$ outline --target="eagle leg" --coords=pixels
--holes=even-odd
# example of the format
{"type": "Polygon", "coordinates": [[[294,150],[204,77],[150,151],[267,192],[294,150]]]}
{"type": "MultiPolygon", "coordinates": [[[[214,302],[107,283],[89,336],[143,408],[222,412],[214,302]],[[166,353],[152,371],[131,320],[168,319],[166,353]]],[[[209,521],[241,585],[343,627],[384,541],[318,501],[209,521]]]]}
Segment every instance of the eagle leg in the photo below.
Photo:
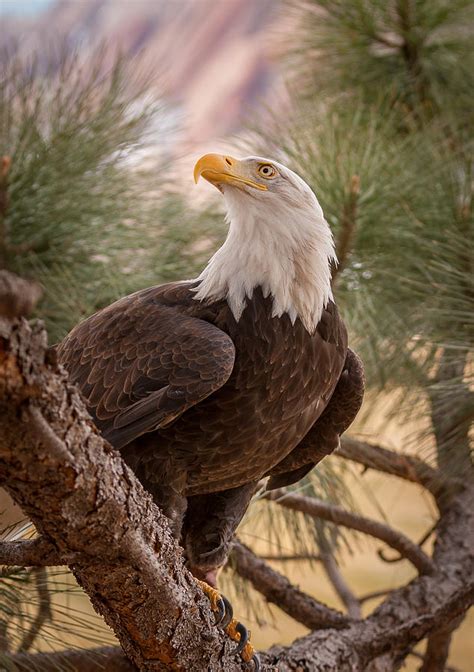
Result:
{"type": "Polygon", "coordinates": [[[259,658],[250,642],[250,631],[241,623],[234,618],[232,606],[229,601],[214,588],[210,586],[204,581],[198,579],[197,581],[203,591],[210,601],[212,611],[216,613],[216,624],[223,628],[227,635],[234,641],[238,642],[237,646],[234,651],[235,654],[240,654],[241,658],[247,663],[253,663],[253,668],[254,672],[258,672],[261,666],[259,658]]]}
{"type": "Polygon", "coordinates": [[[235,531],[242,518],[257,487],[257,482],[251,482],[235,488],[213,493],[188,497],[182,536],[182,544],[185,549],[190,569],[196,577],[215,587],[217,579],[217,572],[226,562],[230,551],[235,531]]]}

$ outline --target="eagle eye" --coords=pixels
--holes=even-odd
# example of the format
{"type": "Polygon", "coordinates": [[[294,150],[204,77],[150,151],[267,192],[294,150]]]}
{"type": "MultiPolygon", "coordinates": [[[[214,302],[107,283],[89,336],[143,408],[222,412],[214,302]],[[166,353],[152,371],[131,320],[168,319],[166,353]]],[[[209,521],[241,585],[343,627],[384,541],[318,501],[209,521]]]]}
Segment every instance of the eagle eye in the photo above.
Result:
{"type": "Polygon", "coordinates": [[[258,167],[257,172],[263,177],[267,179],[270,179],[276,176],[277,172],[275,168],[270,164],[260,164],[258,167]]]}

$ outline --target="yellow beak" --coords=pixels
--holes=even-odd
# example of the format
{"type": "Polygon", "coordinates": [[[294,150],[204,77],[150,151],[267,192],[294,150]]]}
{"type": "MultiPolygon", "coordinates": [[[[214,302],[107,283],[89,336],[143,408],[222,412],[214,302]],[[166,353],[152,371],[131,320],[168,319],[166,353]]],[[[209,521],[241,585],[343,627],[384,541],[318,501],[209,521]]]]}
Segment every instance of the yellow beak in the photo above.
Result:
{"type": "Polygon", "coordinates": [[[237,186],[240,184],[245,184],[260,190],[267,190],[266,186],[258,183],[251,179],[249,177],[242,162],[232,157],[216,154],[206,154],[199,159],[194,168],[194,179],[196,184],[201,176],[220,190],[223,184],[230,184],[237,186]]]}

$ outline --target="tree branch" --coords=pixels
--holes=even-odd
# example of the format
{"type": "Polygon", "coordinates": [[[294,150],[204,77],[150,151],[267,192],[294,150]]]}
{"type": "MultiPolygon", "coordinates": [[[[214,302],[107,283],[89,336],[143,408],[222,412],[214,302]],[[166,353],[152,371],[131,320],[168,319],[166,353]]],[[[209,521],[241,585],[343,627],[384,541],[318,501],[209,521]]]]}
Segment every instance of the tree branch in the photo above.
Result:
{"type": "Polygon", "coordinates": [[[23,320],[10,321],[0,317],[0,477],[14,499],[33,522],[46,541],[51,541],[61,558],[73,553],[91,560],[76,560],[71,568],[79,583],[89,595],[94,606],[115,632],[128,657],[142,670],[155,672],[167,666],[176,669],[237,671],[243,668],[243,661],[232,653],[235,646],[223,632],[214,626],[214,618],[206,598],[184,565],[181,551],[169,532],[167,521],[118,454],[98,434],[76,389],[68,384],[65,372],[57,370],[46,354],[46,335],[38,324],[31,326],[23,320]]]}
{"type": "Polygon", "coordinates": [[[383,541],[396,550],[413,564],[420,574],[432,573],[434,569],[431,559],[415,544],[402,533],[382,523],[345,510],[340,507],[326,503],[320,500],[287,492],[283,489],[277,489],[264,495],[269,499],[287,508],[329,521],[335,524],[347,527],[377,538],[383,541]]]}
{"type": "Polygon", "coordinates": [[[253,587],[265,597],[267,601],[277,605],[281,609],[297,621],[310,629],[333,628],[345,628],[351,621],[341,613],[328,607],[301,591],[290,583],[288,579],[267,565],[262,559],[257,556],[246,546],[237,540],[233,546],[230,558],[231,565],[237,574],[251,583],[253,587]]]}
{"type": "Polygon", "coordinates": [[[341,444],[334,454],[359,463],[369,468],[399,477],[405,480],[422,485],[433,494],[438,503],[447,499],[464,487],[462,482],[457,479],[448,477],[416,457],[388,450],[384,448],[348,437],[342,437],[341,444]]]}
{"type": "Polygon", "coordinates": [[[474,526],[474,488],[471,484],[455,496],[443,511],[440,519],[434,553],[435,572],[431,575],[420,576],[404,587],[393,591],[367,619],[352,623],[347,629],[339,631],[333,629],[312,633],[298,640],[288,647],[274,647],[262,658],[269,664],[278,664],[278,672],[289,672],[297,667],[302,672],[327,672],[332,669],[341,672],[364,672],[371,662],[380,658],[379,672],[393,672],[390,661],[398,655],[402,661],[408,649],[430,634],[441,629],[465,613],[474,600],[474,554],[471,540],[467,538],[466,531],[474,526]],[[384,667],[381,663],[386,654],[390,654],[384,667]]]}
{"type": "Polygon", "coordinates": [[[30,540],[12,541],[0,541],[0,565],[18,566],[25,567],[42,567],[63,565],[68,563],[62,560],[53,544],[41,536],[30,540]]]}
{"type": "Polygon", "coordinates": [[[361,614],[360,603],[346,582],[342,575],[331,551],[329,549],[321,552],[321,558],[323,566],[331,584],[345,606],[350,617],[354,619],[361,619],[361,614]]]}

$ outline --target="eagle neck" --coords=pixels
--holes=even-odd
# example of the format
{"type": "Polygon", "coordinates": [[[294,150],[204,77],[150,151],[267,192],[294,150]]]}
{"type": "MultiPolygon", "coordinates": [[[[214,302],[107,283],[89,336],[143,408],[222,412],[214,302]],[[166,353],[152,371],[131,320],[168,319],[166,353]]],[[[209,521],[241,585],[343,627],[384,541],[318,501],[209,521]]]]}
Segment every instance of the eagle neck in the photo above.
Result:
{"type": "Polygon", "coordinates": [[[332,297],[331,286],[331,262],[335,257],[332,234],[321,212],[319,217],[315,217],[315,213],[298,213],[296,222],[294,209],[291,214],[293,221],[288,221],[287,212],[266,222],[260,211],[251,212],[247,207],[244,216],[230,208],[227,217],[229,228],[227,237],[223,245],[213,256],[198,278],[195,296],[197,300],[226,300],[237,322],[257,287],[261,287],[264,297],[271,296],[273,300],[272,317],[279,317],[287,312],[293,324],[298,317],[309,333],[314,333],[324,308],[332,297]]]}

